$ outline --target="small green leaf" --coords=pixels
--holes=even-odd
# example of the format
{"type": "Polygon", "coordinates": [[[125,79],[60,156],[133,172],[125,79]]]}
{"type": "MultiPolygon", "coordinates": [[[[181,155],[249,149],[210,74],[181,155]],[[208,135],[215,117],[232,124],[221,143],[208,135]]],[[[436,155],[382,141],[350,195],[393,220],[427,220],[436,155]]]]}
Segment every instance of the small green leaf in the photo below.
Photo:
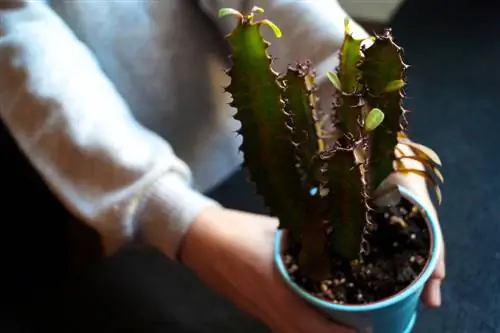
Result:
{"type": "Polygon", "coordinates": [[[256,6],[254,6],[251,11],[252,13],[256,13],[263,14],[265,12],[263,8],[256,6]]]}
{"type": "Polygon", "coordinates": [[[403,80],[396,80],[389,82],[383,91],[386,92],[393,92],[399,90],[403,87],[404,87],[405,83],[403,80]]]}
{"type": "Polygon", "coordinates": [[[266,20],[262,20],[261,23],[264,24],[268,25],[272,30],[275,35],[278,39],[282,37],[282,33],[280,29],[276,24],[269,20],[265,19],[266,20]]]}
{"type": "Polygon", "coordinates": [[[218,16],[221,17],[227,16],[229,15],[233,15],[237,16],[241,18],[243,18],[243,17],[242,13],[234,9],[230,8],[221,8],[218,12],[218,16]]]}
{"type": "Polygon", "coordinates": [[[381,109],[375,108],[368,113],[368,114],[365,120],[364,128],[366,132],[370,132],[377,128],[383,121],[384,119],[384,114],[381,109]]]}
{"type": "Polygon", "coordinates": [[[347,35],[351,35],[351,32],[349,22],[349,18],[347,17],[345,17],[344,22],[345,34],[347,35]]]}
{"type": "Polygon", "coordinates": [[[341,85],[340,79],[339,79],[338,75],[334,72],[329,71],[328,73],[327,71],[327,76],[330,81],[337,90],[340,91],[342,90],[341,85]]]}

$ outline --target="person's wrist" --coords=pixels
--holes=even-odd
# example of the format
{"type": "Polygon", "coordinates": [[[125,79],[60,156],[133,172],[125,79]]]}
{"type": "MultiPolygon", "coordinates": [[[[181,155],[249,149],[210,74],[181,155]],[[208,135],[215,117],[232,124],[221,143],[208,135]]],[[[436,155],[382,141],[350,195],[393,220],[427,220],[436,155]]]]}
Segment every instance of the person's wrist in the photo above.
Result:
{"type": "Polygon", "coordinates": [[[214,251],[219,251],[221,243],[220,233],[216,231],[218,222],[220,221],[224,208],[216,206],[212,206],[202,210],[195,220],[189,228],[183,239],[179,249],[178,256],[180,262],[189,268],[196,271],[200,269],[200,265],[202,265],[206,262],[203,258],[207,250],[214,251]]]}
{"type": "MultiPolygon", "coordinates": [[[[273,232],[277,226],[276,221],[269,217],[220,208],[206,208],[199,216],[191,226],[183,240],[179,254],[180,261],[212,289],[233,303],[241,310],[269,325],[273,323],[271,319],[275,318],[275,309],[270,305],[269,300],[272,296],[264,282],[268,278],[261,276],[269,274],[266,261],[263,265],[260,251],[249,248],[249,244],[242,240],[242,236],[253,238],[262,236],[262,230],[273,232]]],[[[255,248],[261,248],[257,241],[255,248]]]]}
{"type": "Polygon", "coordinates": [[[235,286],[240,285],[240,273],[251,271],[245,258],[241,257],[242,253],[238,243],[239,224],[243,222],[239,220],[240,213],[217,207],[211,207],[202,211],[193,223],[184,238],[179,251],[179,261],[192,271],[209,287],[236,305],[242,310],[261,319],[255,308],[248,308],[247,304],[241,300],[241,289],[235,286]]]}

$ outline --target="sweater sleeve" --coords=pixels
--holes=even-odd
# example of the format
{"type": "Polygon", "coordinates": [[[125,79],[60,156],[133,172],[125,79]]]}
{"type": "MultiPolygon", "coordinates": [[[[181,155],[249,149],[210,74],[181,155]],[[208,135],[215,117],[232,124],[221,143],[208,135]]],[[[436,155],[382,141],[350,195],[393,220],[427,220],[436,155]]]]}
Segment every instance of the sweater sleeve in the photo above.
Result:
{"type": "Polygon", "coordinates": [[[88,49],[82,44],[56,14],[41,1],[2,1],[0,8],[0,116],[22,150],[51,189],[71,212],[100,233],[107,254],[111,254],[139,231],[145,240],[174,259],[181,239],[201,209],[217,203],[190,189],[191,174],[186,164],[177,158],[168,144],[161,138],[141,126],[132,116],[124,101],[103,73],[88,49]]]}
{"type": "MultiPolygon", "coordinates": [[[[289,64],[308,59],[312,61],[316,70],[318,82],[324,82],[327,72],[335,68],[338,64],[338,56],[336,52],[340,48],[344,35],[344,21],[347,14],[336,0],[293,1],[287,0],[198,0],[201,7],[209,16],[213,18],[220,29],[224,34],[228,34],[235,25],[235,21],[228,18],[217,18],[218,9],[225,7],[233,8],[245,13],[253,6],[259,6],[265,10],[265,17],[274,22],[283,31],[283,36],[278,40],[272,36],[270,29],[263,29],[263,36],[271,42],[270,53],[276,57],[274,68],[282,73],[289,64]]],[[[350,26],[353,33],[356,37],[365,38],[369,35],[355,22],[351,20],[350,26]]]]}

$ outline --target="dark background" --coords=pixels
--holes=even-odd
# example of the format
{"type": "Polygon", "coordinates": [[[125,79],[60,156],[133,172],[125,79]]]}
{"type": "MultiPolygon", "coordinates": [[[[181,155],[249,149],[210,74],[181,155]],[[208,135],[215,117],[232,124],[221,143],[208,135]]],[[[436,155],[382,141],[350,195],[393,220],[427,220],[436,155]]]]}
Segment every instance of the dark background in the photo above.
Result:
{"type": "MultiPolygon", "coordinates": [[[[407,61],[412,67],[408,73],[408,100],[405,106],[414,112],[410,115],[411,133],[414,139],[435,149],[443,159],[446,182],[443,187],[444,201],[440,213],[447,251],[447,280],[443,287],[444,305],[440,310],[421,312],[415,333],[500,333],[500,225],[496,212],[500,205],[500,180],[495,170],[500,160],[495,142],[498,138],[500,118],[500,91],[499,72],[500,44],[496,39],[500,30],[500,16],[494,2],[455,0],[407,0],[395,18],[392,27],[397,43],[404,47],[407,61]]],[[[94,267],[79,279],[73,281],[70,296],[81,301],[78,306],[69,301],[58,307],[51,306],[59,289],[51,288],[67,278],[68,267],[60,264],[68,261],[68,253],[60,250],[68,245],[64,235],[67,231],[68,214],[47,195],[46,189],[21,156],[3,127],[0,132],[0,153],[2,157],[0,183],[4,195],[0,207],[8,213],[1,217],[2,229],[0,247],[0,279],[1,319],[8,325],[28,325],[33,320],[62,324],[64,332],[94,332],[79,321],[90,322],[113,316],[123,323],[124,332],[154,332],[166,332],[162,328],[165,322],[174,321],[180,326],[190,328],[193,332],[214,333],[226,332],[258,333],[267,331],[263,326],[242,315],[229,304],[203,286],[186,270],[149,250],[125,249],[113,259],[94,267]],[[173,290],[165,287],[170,279],[181,284],[173,290]],[[144,283],[156,290],[153,295],[142,290],[144,283]],[[21,321],[14,322],[13,312],[20,313],[21,321]],[[47,223],[46,218],[57,222],[47,223]],[[139,326],[149,323],[148,328],[139,326]]],[[[260,211],[261,204],[241,175],[237,174],[210,195],[231,207],[260,211]]],[[[102,321],[100,325],[102,332],[116,332],[102,321]]],[[[18,332],[0,326],[0,332],[18,332]]],[[[83,242],[81,246],[94,250],[90,243],[83,242]]]]}

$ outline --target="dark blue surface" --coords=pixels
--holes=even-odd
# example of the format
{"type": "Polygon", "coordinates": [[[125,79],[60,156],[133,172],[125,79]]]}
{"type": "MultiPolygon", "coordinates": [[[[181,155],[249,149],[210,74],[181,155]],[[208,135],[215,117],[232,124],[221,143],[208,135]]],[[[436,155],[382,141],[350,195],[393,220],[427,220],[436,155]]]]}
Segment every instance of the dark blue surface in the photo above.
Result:
{"type": "Polygon", "coordinates": [[[436,149],[442,159],[446,181],[443,188],[444,202],[439,212],[446,242],[447,256],[447,279],[444,285],[444,305],[441,310],[427,311],[420,316],[415,333],[500,333],[500,221],[495,209],[500,206],[500,176],[496,171],[500,159],[497,150],[500,116],[500,70],[498,64],[500,57],[500,45],[498,38],[500,23],[497,9],[483,1],[445,1],[409,0],[397,15],[392,26],[398,43],[404,47],[407,61],[412,67],[408,74],[408,99],[406,106],[413,112],[410,117],[412,138],[436,149]]]}

